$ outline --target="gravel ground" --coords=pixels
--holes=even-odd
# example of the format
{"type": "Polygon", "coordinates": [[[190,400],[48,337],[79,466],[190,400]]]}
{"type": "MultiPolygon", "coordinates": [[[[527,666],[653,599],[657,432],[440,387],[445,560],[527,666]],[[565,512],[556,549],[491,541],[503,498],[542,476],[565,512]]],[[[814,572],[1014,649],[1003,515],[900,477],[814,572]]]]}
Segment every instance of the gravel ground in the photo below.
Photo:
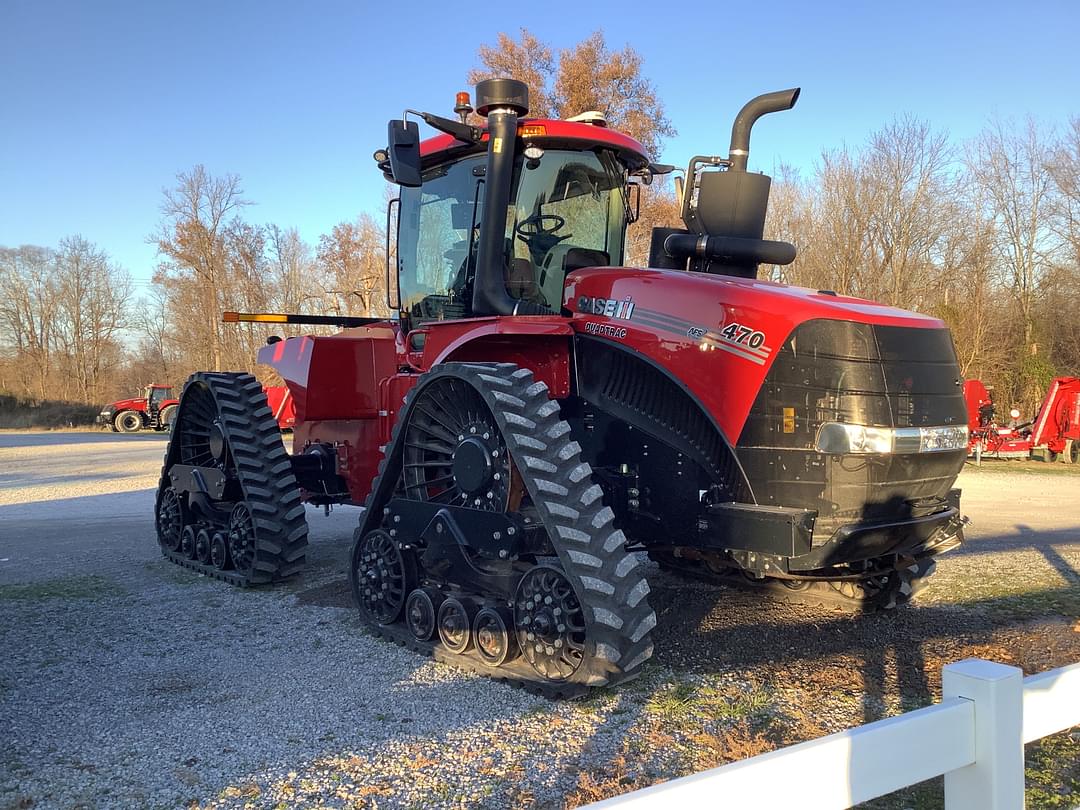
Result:
{"type": "MultiPolygon", "coordinates": [[[[309,571],[290,585],[245,593],[165,563],[153,539],[152,502],[164,441],[151,435],[1,433],[0,438],[0,734],[0,807],[247,807],[565,807],[929,703],[938,694],[941,665],[973,654],[1038,671],[1080,659],[1080,477],[1069,470],[985,465],[962,474],[966,512],[974,517],[966,547],[946,557],[918,604],[895,614],[854,617],[676,580],[653,569],[653,604],[660,616],[656,657],[641,679],[618,690],[604,690],[584,701],[556,704],[427,660],[366,636],[347,598],[342,570],[357,512],[340,508],[328,518],[312,509],[309,571]]],[[[1073,785],[1055,764],[1054,785],[1073,785]]],[[[1080,740],[1063,755],[1080,759],[1080,740]]]]}

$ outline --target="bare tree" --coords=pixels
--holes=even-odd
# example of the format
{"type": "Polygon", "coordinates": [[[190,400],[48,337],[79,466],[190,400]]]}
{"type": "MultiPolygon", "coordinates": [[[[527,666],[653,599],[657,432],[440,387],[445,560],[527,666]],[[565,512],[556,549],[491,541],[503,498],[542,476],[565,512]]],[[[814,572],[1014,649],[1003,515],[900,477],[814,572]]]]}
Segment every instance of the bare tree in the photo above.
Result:
{"type": "Polygon", "coordinates": [[[50,383],[54,362],[54,333],[57,304],[57,286],[53,271],[54,253],[47,248],[25,245],[16,249],[0,248],[0,286],[5,292],[0,298],[0,340],[12,350],[14,385],[25,395],[46,399],[50,393],[50,383]]]}
{"type": "Polygon", "coordinates": [[[201,164],[189,171],[178,173],[176,187],[164,191],[162,210],[165,219],[153,241],[167,261],[163,275],[197,280],[201,294],[194,310],[188,310],[188,318],[194,317],[199,335],[214,370],[221,370],[223,341],[220,319],[222,292],[228,270],[227,246],[225,240],[225,230],[230,219],[249,203],[243,199],[239,176],[229,174],[219,177],[212,177],[201,164]]]}
{"type": "Polygon", "coordinates": [[[122,352],[120,342],[121,332],[129,326],[129,307],[132,295],[131,276],[110,262],[106,253],[79,235],[61,240],[55,260],[56,285],[55,338],[70,378],[76,385],[75,395],[82,402],[95,402],[101,396],[108,365],[118,364],[122,352]]]}
{"type": "Polygon", "coordinates": [[[324,234],[320,239],[317,254],[320,266],[323,290],[330,308],[336,313],[378,317],[387,316],[385,274],[385,233],[370,215],[363,214],[354,222],[335,225],[330,234],[324,234]]]}

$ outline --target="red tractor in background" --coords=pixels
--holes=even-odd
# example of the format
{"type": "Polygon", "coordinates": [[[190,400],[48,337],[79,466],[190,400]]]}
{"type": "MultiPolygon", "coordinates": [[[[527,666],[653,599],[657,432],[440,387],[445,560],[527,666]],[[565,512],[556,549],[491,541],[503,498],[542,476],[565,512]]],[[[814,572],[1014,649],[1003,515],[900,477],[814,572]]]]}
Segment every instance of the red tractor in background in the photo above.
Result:
{"type": "Polygon", "coordinates": [[[393,119],[376,165],[400,189],[393,243],[393,319],[226,312],[226,321],[339,325],[337,336],[270,337],[258,360],[275,367],[296,399],[293,454],[286,452],[259,382],[247,374],[198,372],[185,385],[155,504],[158,541],[168,560],[238,585],[270,583],[303,570],[307,541],[306,505],[364,504],[347,566],[353,597],[370,631],[420,652],[557,697],[637,676],[652,651],[646,556],[662,567],[731,586],[755,588],[799,601],[881,610],[907,602],[941,554],[963,540],[956,476],[964,464],[969,435],[961,377],[949,332],[940,320],[862,300],[757,279],[758,265],[792,262],[794,246],[762,239],[771,178],[746,171],[750,131],[758,117],[794,107],[798,89],[762,95],[745,105],[734,122],[729,155],[691,158],[680,193],[685,228],[654,228],[648,270],[622,266],[627,225],[636,215],[634,186],[675,168],[652,163],[637,140],[591,122],[527,119],[528,89],[520,82],[497,78],[476,86],[477,110],[487,125],[471,126],[468,94],[458,94],[458,120],[410,111],[442,134],[421,142],[417,122],[393,119]]]}
{"type": "Polygon", "coordinates": [[[964,387],[969,419],[969,456],[1023,459],[1030,458],[1034,450],[1045,450],[1049,461],[1053,462],[1067,452],[1070,463],[1080,463],[1080,377],[1056,377],[1051,383],[1037,416],[1033,421],[1019,422],[1020,412],[1015,410],[1010,413],[1013,422],[1007,426],[999,424],[991,394],[980,380],[965,380],[964,387]]]}
{"type": "Polygon", "coordinates": [[[169,430],[176,413],[179,400],[173,397],[171,386],[152,384],[144,389],[142,397],[117,401],[104,406],[97,418],[97,424],[110,429],[114,432],[131,433],[146,429],[151,429],[160,431],[169,430]]]}
{"type": "MultiPolygon", "coordinates": [[[[145,388],[143,397],[117,401],[104,406],[96,420],[97,424],[110,429],[114,432],[131,433],[146,429],[161,431],[170,431],[180,401],[173,397],[171,386],[152,384],[145,388]]],[[[287,386],[272,386],[264,389],[269,405],[278,424],[281,429],[291,429],[295,423],[295,413],[292,396],[287,386]]]]}

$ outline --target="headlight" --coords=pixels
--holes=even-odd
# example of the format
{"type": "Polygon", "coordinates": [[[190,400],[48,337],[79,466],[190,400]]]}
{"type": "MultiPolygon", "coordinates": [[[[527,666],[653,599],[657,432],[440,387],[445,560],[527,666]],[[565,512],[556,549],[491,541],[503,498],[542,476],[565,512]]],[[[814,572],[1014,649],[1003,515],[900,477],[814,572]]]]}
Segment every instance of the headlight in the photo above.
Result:
{"type": "Polygon", "coordinates": [[[823,424],[818,431],[816,442],[817,449],[824,454],[903,454],[948,451],[966,449],[968,442],[968,426],[907,427],[901,428],[875,427],[833,422],[823,424]]]}

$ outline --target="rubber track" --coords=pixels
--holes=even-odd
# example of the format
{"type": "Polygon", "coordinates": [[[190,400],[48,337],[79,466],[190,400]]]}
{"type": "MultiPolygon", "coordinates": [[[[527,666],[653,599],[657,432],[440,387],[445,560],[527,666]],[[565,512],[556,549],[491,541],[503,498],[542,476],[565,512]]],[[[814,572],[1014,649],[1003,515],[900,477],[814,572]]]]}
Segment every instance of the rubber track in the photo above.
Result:
{"type": "MultiPolygon", "coordinates": [[[[280,429],[269,407],[261,385],[253,375],[241,373],[197,372],[186,382],[176,417],[178,426],[188,388],[201,384],[209,388],[215,402],[219,421],[229,445],[248,508],[254,520],[256,532],[256,557],[250,574],[215,569],[212,565],[204,565],[161,547],[165,557],[185,567],[238,586],[260,585],[280,580],[302,571],[305,564],[308,530],[303,503],[292,471],[291,460],[282,443],[280,429]]],[[[179,463],[179,443],[181,436],[178,428],[171,436],[159,484],[158,499],[170,483],[166,471],[174,463],[179,463]]]]}
{"type": "Polygon", "coordinates": [[[554,682],[543,678],[535,672],[525,659],[520,656],[497,668],[486,665],[472,649],[461,655],[449,652],[437,641],[418,641],[401,622],[391,625],[369,625],[369,629],[378,637],[457,668],[500,681],[514,687],[551,700],[570,700],[584,697],[592,690],[584,684],[568,682],[554,682]]]}
{"type": "MultiPolygon", "coordinates": [[[[360,539],[382,521],[382,508],[392,494],[401,469],[400,444],[413,402],[426,385],[447,376],[465,381],[478,391],[494,415],[510,453],[557,552],[564,571],[574,587],[585,612],[589,641],[584,662],[569,682],[591,687],[619,683],[637,675],[654,650],[650,636],[657,619],[646,598],[649,588],[636,557],[625,550],[626,536],[614,526],[613,510],[603,504],[603,491],[592,479],[592,469],[581,457],[579,444],[572,440],[570,424],[560,418],[559,405],[549,397],[547,385],[535,380],[531,371],[512,364],[470,364],[446,363],[425,374],[407,394],[357,533],[351,560],[355,559],[360,539]]],[[[356,596],[355,563],[350,562],[350,581],[356,596]]],[[[374,627],[375,633],[384,634],[384,628],[374,627]]]]}

